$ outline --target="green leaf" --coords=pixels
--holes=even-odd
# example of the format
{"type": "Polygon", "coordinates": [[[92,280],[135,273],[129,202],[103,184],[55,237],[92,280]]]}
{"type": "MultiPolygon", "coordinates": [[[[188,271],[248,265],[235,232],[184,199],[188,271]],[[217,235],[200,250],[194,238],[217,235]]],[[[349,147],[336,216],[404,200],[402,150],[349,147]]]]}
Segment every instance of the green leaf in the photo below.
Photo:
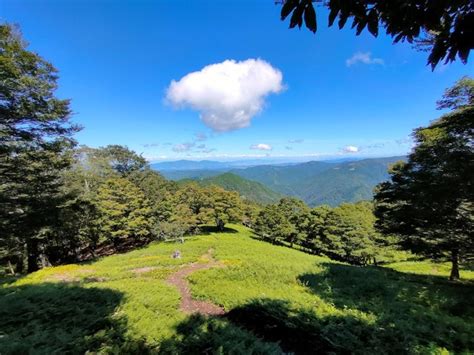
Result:
{"type": "Polygon", "coordinates": [[[293,11],[296,6],[297,6],[298,2],[297,0],[286,0],[281,10],[281,20],[285,20],[288,15],[293,11]]]}
{"type": "Polygon", "coordinates": [[[369,32],[375,37],[379,36],[378,35],[378,17],[377,13],[375,9],[373,9],[369,12],[368,19],[368,24],[367,24],[369,32]]]}
{"type": "Polygon", "coordinates": [[[365,28],[366,24],[365,20],[361,20],[358,24],[357,26],[356,35],[360,35],[360,34],[364,28],[365,28]]]}
{"type": "Polygon", "coordinates": [[[304,18],[306,26],[306,27],[314,33],[317,31],[317,24],[316,13],[312,4],[310,3],[309,3],[306,8],[304,12],[304,18]]]}
{"type": "Polygon", "coordinates": [[[342,29],[344,26],[348,18],[348,14],[342,13],[341,14],[339,18],[339,22],[338,23],[339,29],[342,29]]]}
{"type": "Polygon", "coordinates": [[[296,8],[293,12],[292,16],[290,20],[290,28],[294,28],[297,24],[300,29],[303,21],[303,18],[304,4],[300,3],[301,4],[298,4],[296,8]]]}
{"type": "Polygon", "coordinates": [[[337,8],[332,8],[329,14],[329,22],[328,26],[331,27],[333,24],[339,12],[339,9],[337,8]]]}

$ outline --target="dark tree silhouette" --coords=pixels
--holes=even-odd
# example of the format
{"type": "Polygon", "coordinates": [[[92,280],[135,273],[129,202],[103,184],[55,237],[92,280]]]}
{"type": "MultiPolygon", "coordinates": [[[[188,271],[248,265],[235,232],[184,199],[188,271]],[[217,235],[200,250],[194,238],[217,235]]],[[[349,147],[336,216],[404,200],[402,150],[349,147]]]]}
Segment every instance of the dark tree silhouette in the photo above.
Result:
{"type": "Polygon", "coordinates": [[[428,64],[434,69],[440,61],[453,62],[458,56],[463,63],[467,63],[470,50],[474,48],[474,0],[439,0],[435,1],[415,0],[304,0],[282,0],[277,2],[282,4],[281,15],[282,21],[290,16],[290,28],[301,27],[304,21],[307,28],[315,33],[317,29],[317,17],[313,2],[320,3],[329,9],[329,27],[337,20],[338,28],[342,29],[346,24],[348,20],[352,20],[351,27],[356,29],[356,35],[360,34],[366,27],[373,36],[377,37],[381,26],[385,29],[386,33],[392,37],[395,43],[402,41],[416,42],[418,48],[429,51],[428,64]]]}

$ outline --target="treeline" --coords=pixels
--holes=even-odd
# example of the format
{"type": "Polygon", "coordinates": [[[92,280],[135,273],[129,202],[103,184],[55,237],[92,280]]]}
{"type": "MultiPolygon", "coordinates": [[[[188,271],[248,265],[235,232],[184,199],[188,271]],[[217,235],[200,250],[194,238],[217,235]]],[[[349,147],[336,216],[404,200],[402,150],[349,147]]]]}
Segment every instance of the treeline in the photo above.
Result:
{"type": "MultiPolygon", "coordinates": [[[[11,228],[9,234],[2,244],[1,255],[3,263],[7,265],[11,272],[33,271],[40,267],[86,259],[129,249],[146,244],[153,240],[173,239],[199,232],[199,226],[212,223],[221,231],[228,221],[240,222],[243,216],[241,199],[236,192],[229,192],[214,186],[203,188],[194,183],[180,188],[173,182],[165,180],[159,173],[150,169],[145,159],[126,147],[114,145],[97,149],[81,147],[69,152],[71,165],[57,172],[56,190],[54,196],[41,193],[41,210],[36,212],[34,204],[29,206],[29,215],[23,215],[21,229],[11,228]]],[[[11,201],[17,199],[18,189],[8,192],[11,201]]],[[[15,220],[2,220],[13,227],[15,220]]],[[[43,175],[43,170],[35,172],[43,175]]]]}
{"type": "MultiPolygon", "coordinates": [[[[37,155],[33,150],[29,151],[29,159],[21,162],[30,166],[36,165],[36,170],[20,177],[10,184],[10,189],[3,191],[3,200],[14,201],[24,210],[20,213],[2,217],[2,225],[10,228],[2,241],[0,259],[11,273],[16,273],[62,263],[88,259],[127,250],[144,245],[154,240],[179,239],[186,235],[199,233],[203,225],[214,224],[218,231],[223,231],[227,222],[243,223],[253,228],[262,239],[276,243],[287,242],[290,246],[299,245],[309,251],[356,264],[373,263],[388,243],[374,228],[375,220],[372,203],[345,204],[335,208],[322,206],[311,209],[302,201],[294,198],[282,198],[279,203],[263,206],[241,198],[236,192],[230,192],[216,186],[203,187],[195,183],[179,185],[162,177],[159,173],[151,169],[144,158],[126,147],[117,144],[99,148],[67,146],[61,153],[61,157],[67,156],[67,162],[57,167],[35,161],[37,155]],[[41,181],[42,175],[51,177],[41,181]],[[34,194],[32,188],[37,189],[38,195],[34,194]]],[[[24,169],[10,165],[11,169],[25,174],[24,169]]],[[[51,152],[51,159],[60,159],[51,152]]]]}
{"type": "Polygon", "coordinates": [[[385,257],[396,249],[396,240],[380,234],[375,230],[375,217],[373,211],[373,203],[366,201],[353,204],[346,203],[334,208],[324,205],[310,209],[304,202],[294,198],[282,198],[278,204],[267,205],[258,213],[254,227],[257,234],[264,240],[277,244],[286,244],[292,247],[297,245],[312,253],[320,255],[326,255],[334,259],[360,265],[366,265],[372,263],[377,263],[378,259],[385,257]]]}

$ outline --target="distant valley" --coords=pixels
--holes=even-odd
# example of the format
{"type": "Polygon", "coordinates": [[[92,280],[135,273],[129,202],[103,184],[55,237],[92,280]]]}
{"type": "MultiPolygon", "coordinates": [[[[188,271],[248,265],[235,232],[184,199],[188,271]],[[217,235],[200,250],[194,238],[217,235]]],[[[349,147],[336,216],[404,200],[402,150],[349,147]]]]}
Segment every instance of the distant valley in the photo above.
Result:
{"type": "Polygon", "coordinates": [[[353,202],[372,199],[374,186],[388,178],[388,167],[396,161],[405,160],[404,156],[383,158],[372,158],[354,161],[333,162],[321,161],[316,161],[294,164],[280,164],[239,167],[244,166],[243,162],[228,163],[208,161],[188,161],[168,162],[152,164],[152,168],[161,172],[166,178],[174,180],[195,180],[204,185],[214,184],[229,190],[236,191],[246,198],[264,203],[274,202],[283,196],[294,196],[301,199],[311,206],[326,204],[336,206],[344,202],[353,202]]]}

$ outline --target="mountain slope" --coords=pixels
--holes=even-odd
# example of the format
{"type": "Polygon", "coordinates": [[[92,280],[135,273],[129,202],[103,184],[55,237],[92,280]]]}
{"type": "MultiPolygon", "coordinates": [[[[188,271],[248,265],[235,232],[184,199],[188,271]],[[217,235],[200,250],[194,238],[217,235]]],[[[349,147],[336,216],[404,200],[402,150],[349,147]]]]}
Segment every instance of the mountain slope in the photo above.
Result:
{"type": "Polygon", "coordinates": [[[299,187],[297,191],[299,197],[312,206],[327,204],[332,206],[336,206],[344,202],[356,202],[362,200],[369,200],[373,198],[373,190],[377,184],[389,178],[388,169],[390,165],[397,161],[405,159],[403,157],[393,157],[389,158],[368,159],[354,162],[349,162],[338,164],[313,177],[299,187]]]}
{"type": "Polygon", "coordinates": [[[232,166],[228,163],[215,161],[205,160],[198,161],[188,160],[180,160],[176,161],[171,161],[155,163],[151,164],[151,166],[154,170],[165,171],[188,170],[212,170],[229,168],[232,166]]]}
{"type": "Polygon", "coordinates": [[[354,202],[372,199],[374,187],[379,183],[388,179],[388,167],[395,162],[404,159],[404,157],[390,157],[388,158],[374,158],[355,161],[338,163],[318,162],[311,162],[289,166],[260,166],[243,169],[236,169],[231,172],[248,179],[257,181],[280,193],[297,197],[303,200],[311,206],[325,204],[336,206],[344,202],[354,202]]]}
{"type": "Polygon", "coordinates": [[[270,189],[262,184],[258,182],[245,179],[237,175],[230,173],[226,173],[208,178],[196,179],[191,179],[181,180],[182,182],[193,181],[197,182],[202,186],[206,186],[217,185],[229,191],[237,191],[243,198],[257,202],[264,203],[273,203],[278,201],[283,195],[270,189]]]}
{"type": "Polygon", "coordinates": [[[316,161],[312,161],[306,163],[284,166],[266,165],[251,167],[244,169],[235,169],[231,171],[233,173],[250,180],[258,181],[271,189],[286,195],[299,195],[299,186],[306,181],[334,166],[334,164],[316,161]]]}
{"type": "MultiPolygon", "coordinates": [[[[187,178],[207,182],[227,171],[242,178],[263,184],[258,190],[266,187],[274,194],[294,196],[303,200],[311,206],[326,204],[336,206],[344,202],[354,202],[372,199],[374,187],[379,183],[389,178],[388,167],[396,161],[405,160],[403,156],[383,158],[372,158],[354,161],[333,162],[315,161],[290,165],[262,165],[243,168],[185,170],[161,171],[166,178],[176,180],[187,178]]],[[[216,181],[216,185],[228,183],[227,187],[240,192],[246,197],[255,192],[251,189],[245,190],[242,185],[238,188],[231,184],[232,179],[226,182],[222,181],[216,181]]],[[[257,198],[263,201],[272,201],[274,198],[267,198],[262,190],[262,197],[257,198]]]]}

